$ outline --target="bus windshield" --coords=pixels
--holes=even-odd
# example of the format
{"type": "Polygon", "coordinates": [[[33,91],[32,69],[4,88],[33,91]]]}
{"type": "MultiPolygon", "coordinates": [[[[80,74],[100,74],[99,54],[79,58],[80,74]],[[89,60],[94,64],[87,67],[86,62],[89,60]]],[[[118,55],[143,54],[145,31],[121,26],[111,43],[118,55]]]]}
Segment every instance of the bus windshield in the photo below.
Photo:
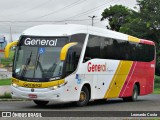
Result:
{"type": "Polygon", "coordinates": [[[60,61],[60,52],[63,46],[67,43],[68,39],[69,38],[53,38],[48,39],[44,38],[22,38],[17,47],[16,50],[14,61],[13,72],[13,76],[19,77],[22,78],[22,76],[24,80],[31,81],[49,81],[49,79],[60,79],[61,75],[62,75],[63,65],[63,61],[60,61]],[[50,42],[51,40],[52,39],[52,42],[50,42]],[[45,42],[46,40],[46,44],[45,42]]]}

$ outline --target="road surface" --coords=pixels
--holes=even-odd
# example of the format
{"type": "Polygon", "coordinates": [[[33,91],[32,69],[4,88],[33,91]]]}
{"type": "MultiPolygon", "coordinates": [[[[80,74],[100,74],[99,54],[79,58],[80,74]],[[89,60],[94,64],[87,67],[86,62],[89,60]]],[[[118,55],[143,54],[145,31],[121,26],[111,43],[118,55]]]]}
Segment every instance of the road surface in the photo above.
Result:
{"type": "MultiPolygon", "coordinates": [[[[160,111],[160,95],[158,94],[150,94],[152,95],[141,96],[137,99],[139,100],[135,102],[123,102],[123,100],[118,98],[116,99],[110,99],[105,102],[93,101],[90,102],[87,106],[81,107],[77,107],[73,104],[69,103],[61,104],[63,103],[56,103],[52,102],[47,105],[48,106],[42,107],[37,106],[31,101],[0,101],[0,111],[22,111],[20,112],[28,111],[32,112],[37,111],[44,111],[51,114],[53,113],[57,115],[58,113],[60,117],[62,111],[64,115],[64,113],[65,112],[70,111],[69,115],[70,114],[82,114],[79,116],[86,113],[87,115],[85,116],[93,116],[94,112],[96,112],[95,115],[95,117],[97,112],[100,116],[103,116],[102,113],[106,113],[110,111],[116,111],[114,112],[120,111],[135,111],[133,112],[142,111],[139,113],[142,113],[146,111],[160,111]]],[[[158,112],[158,116],[160,116],[160,112],[158,112]]],[[[122,112],[123,115],[124,112],[122,112]]],[[[67,113],[65,113],[65,114],[69,114],[67,113]]]]}
{"type": "Polygon", "coordinates": [[[110,99],[105,102],[106,103],[99,101],[91,101],[87,106],[83,107],[77,107],[74,105],[70,103],[65,103],[65,104],[50,102],[47,106],[43,107],[39,107],[35,105],[32,101],[0,101],[0,111],[7,110],[13,110],[26,111],[24,110],[31,111],[35,110],[42,111],[40,110],[45,111],[43,110],[50,111],[62,111],[66,110],[75,111],[160,111],[160,94],[152,94],[144,96],[139,96],[138,99],[138,101],[134,102],[123,102],[122,99],[116,98],[118,99],[110,99]]]}

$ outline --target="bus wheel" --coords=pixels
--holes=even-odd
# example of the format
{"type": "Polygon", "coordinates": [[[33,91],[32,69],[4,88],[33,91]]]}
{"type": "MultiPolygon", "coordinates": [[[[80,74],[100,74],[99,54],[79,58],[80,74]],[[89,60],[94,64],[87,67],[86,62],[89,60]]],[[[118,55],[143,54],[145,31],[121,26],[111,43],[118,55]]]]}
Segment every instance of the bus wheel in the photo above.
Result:
{"type": "Polygon", "coordinates": [[[50,102],[48,101],[43,101],[37,100],[33,100],[36,105],[40,106],[44,106],[48,104],[50,102]]]}
{"type": "Polygon", "coordinates": [[[89,92],[87,88],[88,87],[83,86],[83,87],[80,93],[80,97],[79,101],[75,102],[77,106],[81,107],[87,105],[87,104],[89,101],[89,92]]]}
{"type": "Polygon", "coordinates": [[[133,92],[131,97],[131,101],[136,101],[138,97],[138,89],[137,85],[134,85],[134,87],[133,92]]]}
{"type": "Polygon", "coordinates": [[[134,85],[133,92],[132,91],[132,96],[130,97],[124,97],[123,100],[126,101],[136,101],[138,97],[138,89],[137,85],[134,85]]]}

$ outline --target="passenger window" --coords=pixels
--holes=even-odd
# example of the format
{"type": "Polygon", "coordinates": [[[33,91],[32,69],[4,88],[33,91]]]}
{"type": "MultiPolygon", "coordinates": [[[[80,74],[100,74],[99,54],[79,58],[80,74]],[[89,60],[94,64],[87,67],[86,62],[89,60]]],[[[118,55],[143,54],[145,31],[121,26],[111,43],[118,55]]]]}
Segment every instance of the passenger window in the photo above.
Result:
{"type": "Polygon", "coordinates": [[[111,38],[107,38],[98,36],[90,35],[88,41],[88,43],[86,49],[84,58],[84,62],[88,61],[88,60],[96,58],[107,59],[122,60],[135,61],[148,62],[153,60],[154,58],[154,54],[155,54],[154,50],[154,46],[152,45],[144,44],[133,42],[122,40],[115,39],[111,38]]]}
{"type": "Polygon", "coordinates": [[[97,58],[101,58],[100,53],[100,37],[96,36],[90,35],[88,41],[88,43],[86,49],[84,58],[84,62],[85,62],[91,59],[97,58]]]}

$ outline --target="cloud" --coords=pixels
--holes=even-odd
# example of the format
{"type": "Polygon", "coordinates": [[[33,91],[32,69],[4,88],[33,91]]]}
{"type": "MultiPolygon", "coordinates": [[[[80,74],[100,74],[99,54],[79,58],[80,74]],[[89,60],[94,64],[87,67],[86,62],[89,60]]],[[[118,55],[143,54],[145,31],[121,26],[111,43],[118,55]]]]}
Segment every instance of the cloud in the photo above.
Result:
{"type": "Polygon", "coordinates": [[[66,23],[79,24],[91,25],[91,19],[87,16],[91,16],[93,15],[97,16],[94,21],[95,25],[96,26],[105,28],[106,24],[106,21],[100,22],[101,14],[105,8],[109,7],[111,5],[117,4],[121,4],[129,7],[132,8],[136,5],[136,0],[84,0],[31,0],[33,1],[25,0],[0,0],[0,33],[9,33],[10,31],[10,25],[11,27],[12,33],[20,33],[27,28],[33,26],[41,24],[49,24],[47,23],[56,24],[62,24],[66,23]],[[30,22],[32,21],[44,21],[42,22],[30,22]],[[13,21],[11,22],[4,22],[6,21],[13,21]],[[25,21],[23,22],[17,22],[19,21],[25,21]]]}

